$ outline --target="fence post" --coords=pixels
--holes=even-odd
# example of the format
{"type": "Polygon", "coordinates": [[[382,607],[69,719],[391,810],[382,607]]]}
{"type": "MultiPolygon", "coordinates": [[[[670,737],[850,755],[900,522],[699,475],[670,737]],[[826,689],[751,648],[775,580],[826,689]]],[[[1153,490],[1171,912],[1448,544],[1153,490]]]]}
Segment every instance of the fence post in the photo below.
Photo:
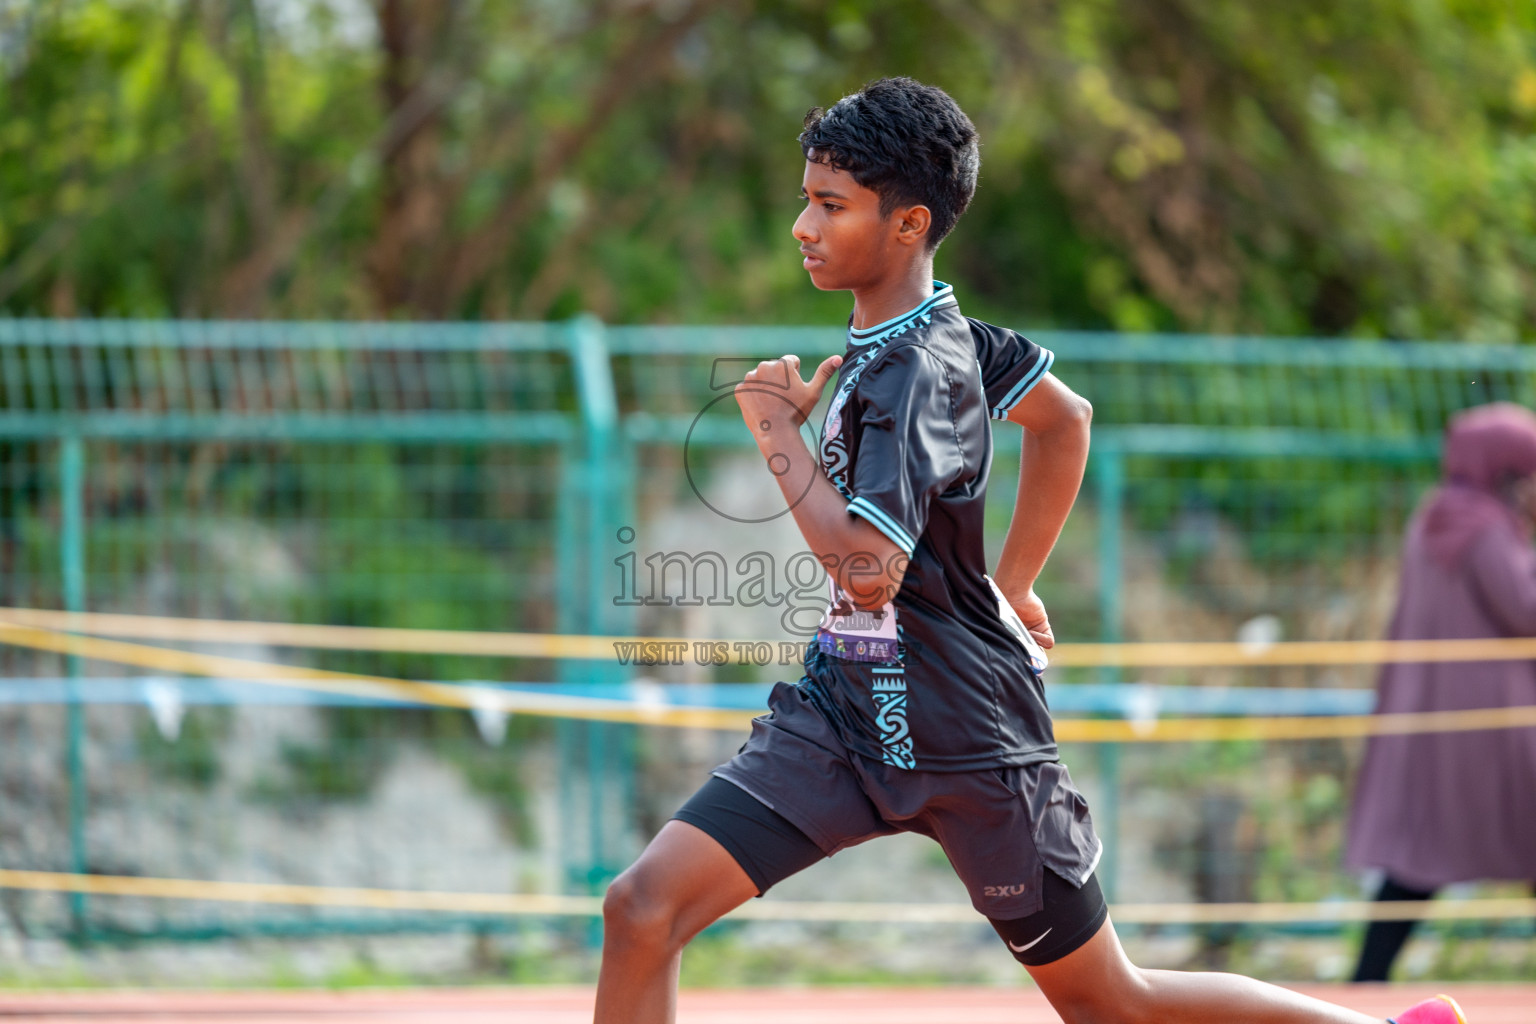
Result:
{"type": "MultiPolygon", "coordinates": [[[[1101,642],[1116,643],[1122,641],[1123,583],[1122,518],[1124,499],[1124,454],[1112,445],[1105,445],[1095,452],[1095,480],[1098,514],[1098,585],[1101,642]]],[[[1104,850],[1099,870],[1101,885],[1108,899],[1115,899],[1118,878],[1121,780],[1119,743],[1106,743],[1101,748],[1100,766],[1104,784],[1104,802],[1094,815],[1104,850]]],[[[1119,683],[1122,675],[1117,667],[1107,666],[1101,669],[1101,683],[1119,683]]]]}
{"type": "MultiPolygon", "coordinates": [[[[580,475],[584,467],[574,445],[565,440],[559,447],[559,480],[557,485],[555,514],[554,561],[556,578],[554,583],[555,615],[555,629],[560,634],[575,634],[581,632],[583,625],[581,612],[583,568],[583,545],[579,530],[580,525],[582,481],[580,475]]],[[[581,667],[572,659],[561,659],[557,669],[562,681],[571,682],[581,678],[581,667]]]]}
{"type": "MultiPolygon", "coordinates": [[[[617,527],[618,502],[616,473],[617,403],[603,324],[597,318],[586,314],[570,322],[571,343],[581,402],[585,439],[584,475],[588,505],[585,566],[586,624],[592,633],[604,632],[610,618],[604,596],[611,573],[602,553],[612,547],[617,527]]],[[[600,671],[607,662],[592,666],[600,671]]]]}
{"type": "MultiPolygon", "coordinates": [[[[609,634],[614,624],[613,605],[608,595],[613,574],[605,553],[613,549],[622,513],[622,455],[618,450],[618,407],[603,324],[595,316],[583,315],[570,322],[569,335],[583,418],[584,450],[581,473],[585,502],[585,530],[580,546],[583,550],[583,629],[589,634],[609,634]]],[[[587,748],[589,858],[582,873],[588,889],[593,891],[617,873],[615,841],[623,830],[609,827],[609,792],[622,790],[616,783],[629,768],[616,726],[591,721],[583,726],[587,748]]],[[[580,663],[589,681],[610,682],[620,678],[615,661],[603,659],[580,663]]],[[[576,771],[574,755],[561,771],[576,771]]]]}
{"type": "MultiPolygon", "coordinates": [[[[84,611],[85,600],[84,519],[84,449],[81,437],[69,436],[61,439],[59,455],[61,502],[60,547],[64,605],[69,612],[84,611]]],[[[85,840],[85,820],[87,801],[87,781],[84,760],[85,727],[82,697],[79,687],[80,657],[71,653],[67,658],[67,674],[70,680],[66,725],[66,755],[69,799],[68,824],[70,847],[70,870],[77,874],[85,874],[88,864],[85,840]]],[[[87,902],[84,893],[71,893],[70,902],[75,934],[80,938],[88,936],[87,902]]]]}
{"type": "MultiPolygon", "coordinates": [[[[581,582],[585,573],[580,532],[580,511],[584,466],[573,445],[566,441],[560,448],[560,478],[557,494],[555,537],[555,568],[556,632],[563,634],[577,634],[583,631],[581,582]]],[[[573,816],[575,796],[574,772],[577,722],[559,717],[554,724],[557,745],[560,871],[560,888],[562,892],[578,874],[580,837],[573,816]]],[[[584,676],[583,663],[568,658],[560,660],[558,670],[560,680],[567,683],[578,682],[584,676]]]]}

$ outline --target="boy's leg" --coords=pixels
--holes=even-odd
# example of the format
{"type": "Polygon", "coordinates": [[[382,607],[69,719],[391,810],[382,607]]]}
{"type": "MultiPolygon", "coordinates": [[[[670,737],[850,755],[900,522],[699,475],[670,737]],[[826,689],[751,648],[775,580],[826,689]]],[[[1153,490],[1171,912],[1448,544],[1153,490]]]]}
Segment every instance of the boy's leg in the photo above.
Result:
{"type": "Polygon", "coordinates": [[[676,987],[682,949],[688,941],[723,914],[838,850],[897,830],[883,821],[858,782],[834,732],[798,687],[780,682],[769,697],[770,715],[756,719],[748,742],[689,799],[628,870],[611,884],[604,905],[604,939],[595,1024],[670,1024],[676,1013],[676,987]]]}
{"type": "Polygon", "coordinates": [[[1239,975],[1139,969],[1128,960],[1110,921],[1106,921],[1093,938],[1073,952],[1049,964],[1026,967],[1035,981],[1066,1024],[1149,1024],[1176,1021],[1180,1024],[1316,1024],[1382,1024],[1381,1020],[1239,975]]]}
{"type": "Polygon", "coordinates": [[[650,843],[637,861],[610,886],[604,905],[604,940],[595,1019],[598,1024],[668,1024],[675,1019],[677,982],[683,946],[708,925],[752,897],[824,858],[827,854],[796,825],[732,782],[713,776],[685,804],[650,843]]]}
{"type": "Polygon", "coordinates": [[[613,882],[604,901],[604,938],[595,1017],[596,1024],[669,1024],[675,1019],[677,980],[682,948],[689,940],[720,917],[758,894],[758,887],[724,847],[704,831],[684,821],[670,820],[641,854],[640,858],[613,882]]]}

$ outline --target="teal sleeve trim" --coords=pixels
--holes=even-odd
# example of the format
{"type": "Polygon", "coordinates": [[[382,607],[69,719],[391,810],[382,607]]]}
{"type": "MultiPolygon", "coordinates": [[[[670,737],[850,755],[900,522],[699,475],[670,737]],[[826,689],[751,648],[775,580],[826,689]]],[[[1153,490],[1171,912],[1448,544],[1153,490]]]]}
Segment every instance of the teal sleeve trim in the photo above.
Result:
{"type": "Polygon", "coordinates": [[[848,511],[866,519],[910,557],[915,549],[915,541],[904,528],[880,508],[862,497],[856,497],[849,503],[848,511]]]}
{"type": "Polygon", "coordinates": [[[992,419],[1005,420],[1011,411],[1038,383],[1050,369],[1054,362],[1055,356],[1053,352],[1042,348],[1040,357],[1024,376],[1019,380],[1003,399],[992,411],[992,419]]]}

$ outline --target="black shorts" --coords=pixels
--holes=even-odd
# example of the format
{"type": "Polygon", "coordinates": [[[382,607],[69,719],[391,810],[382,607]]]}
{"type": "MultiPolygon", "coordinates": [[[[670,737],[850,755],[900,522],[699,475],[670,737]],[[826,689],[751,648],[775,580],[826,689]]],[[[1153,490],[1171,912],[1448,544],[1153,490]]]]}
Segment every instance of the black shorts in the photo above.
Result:
{"type": "Polygon", "coordinates": [[[737,861],[761,892],[818,860],[878,836],[913,831],[937,839],[968,891],[974,907],[990,920],[1020,961],[1036,966],[1063,957],[1094,936],[1108,911],[1093,875],[1101,850],[1083,800],[1059,762],[967,772],[938,773],[907,770],[865,759],[844,749],[817,709],[797,687],[779,683],[770,700],[771,714],[755,720],[752,737],[675,816],[714,837],[737,861]]]}

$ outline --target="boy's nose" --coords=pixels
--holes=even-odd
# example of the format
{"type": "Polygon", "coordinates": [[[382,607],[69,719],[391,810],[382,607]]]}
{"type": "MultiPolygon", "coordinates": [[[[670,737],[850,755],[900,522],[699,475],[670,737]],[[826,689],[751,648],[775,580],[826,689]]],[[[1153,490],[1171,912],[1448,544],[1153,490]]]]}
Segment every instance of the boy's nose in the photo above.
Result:
{"type": "Polygon", "coordinates": [[[811,218],[807,215],[811,212],[807,209],[802,211],[794,223],[792,233],[797,240],[806,243],[816,241],[816,235],[810,224],[811,218]]]}

